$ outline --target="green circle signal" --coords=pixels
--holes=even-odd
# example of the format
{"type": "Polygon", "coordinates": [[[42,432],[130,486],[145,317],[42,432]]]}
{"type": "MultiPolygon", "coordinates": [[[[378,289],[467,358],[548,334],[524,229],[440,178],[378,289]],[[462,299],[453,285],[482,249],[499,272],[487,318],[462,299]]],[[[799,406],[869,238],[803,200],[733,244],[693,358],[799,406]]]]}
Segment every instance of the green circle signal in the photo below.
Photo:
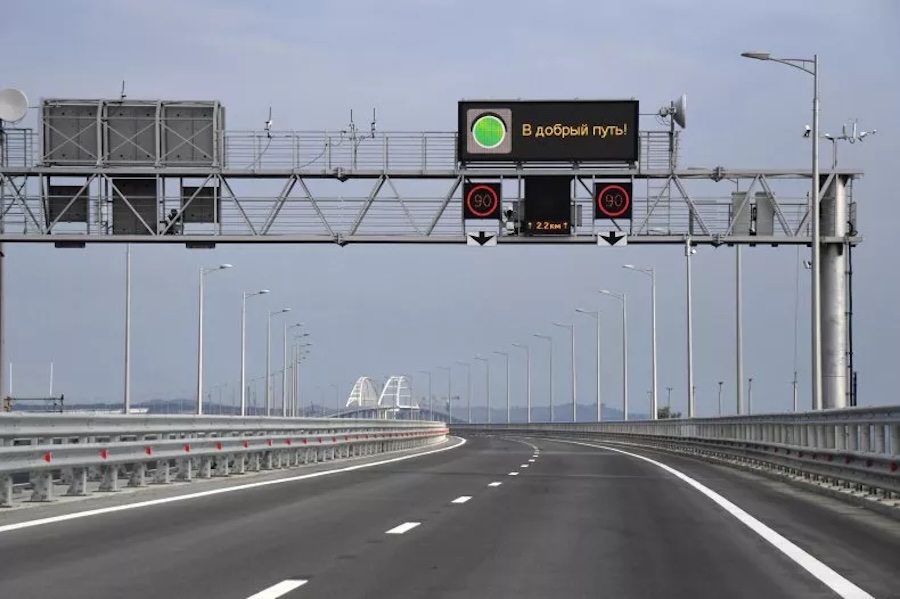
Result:
{"type": "Polygon", "coordinates": [[[486,114],[477,118],[473,124],[472,129],[473,138],[477,144],[483,148],[488,149],[495,148],[502,144],[506,136],[506,127],[503,121],[495,115],[491,114],[486,114]]]}

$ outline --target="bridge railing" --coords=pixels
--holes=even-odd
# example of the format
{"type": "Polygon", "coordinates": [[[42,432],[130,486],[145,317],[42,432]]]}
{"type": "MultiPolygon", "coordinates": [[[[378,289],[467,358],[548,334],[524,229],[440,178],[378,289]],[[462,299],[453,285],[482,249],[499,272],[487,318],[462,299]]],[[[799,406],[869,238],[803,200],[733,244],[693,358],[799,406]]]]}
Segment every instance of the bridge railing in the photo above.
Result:
{"type": "Polygon", "coordinates": [[[900,498],[900,406],[728,417],[580,423],[533,423],[450,425],[454,434],[476,433],[575,438],[652,447],[775,472],[779,475],[802,479],[849,492],[891,499],[900,498]]]}
{"type": "Polygon", "coordinates": [[[181,416],[153,415],[110,415],[0,414],[0,506],[11,506],[16,491],[31,488],[31,501],[50,501],[56,485],[66,485],[66,495],[86,495],[95,485],[97,491],[116,491],[122,478],[132,487],[144,486],[149,480],[157,484],[258,471],[292,467],[322,461],[412,449],[442,442],[448,433],[445,423],[427,421],[181,416]]]}

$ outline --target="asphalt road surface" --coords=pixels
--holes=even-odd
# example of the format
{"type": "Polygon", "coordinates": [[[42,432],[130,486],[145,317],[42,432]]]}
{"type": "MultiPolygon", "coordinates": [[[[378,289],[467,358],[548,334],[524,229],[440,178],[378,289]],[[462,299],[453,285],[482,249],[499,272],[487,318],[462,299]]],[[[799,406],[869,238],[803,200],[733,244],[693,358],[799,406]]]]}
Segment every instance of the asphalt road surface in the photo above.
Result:
{"type": "MultiPolygon", "coordinates": [[[[656,462],[604,448],[563,442],[472,437],[459,448],[341,473],[9,530],[0,515],[0,597],[7,599],[215,598],[220,599],[411,598],[715,598],[900,597],[900,524],[881,515],[718,466],[655,452],[626,449],[656,462]]],[[[43,507],[28,511],[28,518],[41,518],[43,507]]],[[[89,501],[72,509],[91,509],[89,501]]]]}

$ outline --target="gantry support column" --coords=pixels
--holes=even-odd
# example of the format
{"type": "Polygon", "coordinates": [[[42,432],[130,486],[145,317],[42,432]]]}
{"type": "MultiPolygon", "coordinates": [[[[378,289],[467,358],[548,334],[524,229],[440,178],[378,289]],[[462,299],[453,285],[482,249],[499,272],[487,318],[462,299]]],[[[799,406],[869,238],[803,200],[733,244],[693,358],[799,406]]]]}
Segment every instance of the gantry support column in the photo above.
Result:
{"type": "MultiPolygon", "coordinates": [[[[848,319],[846,293],[848,283],[845,252],[849,246],[845,244],[823,244],[820,253],[821,314],[822,348],[822,393],[823,409],[844,408],[848,406],[848,346],[848,319]]],[[[821,233],[823,237],[830,236],[844,237],[847,233],[848,221],[848,204],[846,190],[848,177],[837,175],[823,196],[821,207],[821,233]]]]}

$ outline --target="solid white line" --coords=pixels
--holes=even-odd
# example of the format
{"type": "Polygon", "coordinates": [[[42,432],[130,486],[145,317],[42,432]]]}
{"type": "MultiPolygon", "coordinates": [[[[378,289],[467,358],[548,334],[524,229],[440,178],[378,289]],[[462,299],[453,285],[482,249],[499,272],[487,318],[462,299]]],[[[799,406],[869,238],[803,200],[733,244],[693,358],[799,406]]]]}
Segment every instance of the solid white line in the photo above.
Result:
{"type": "Polygon", "coordinates": [[[457,504],[461,504],[465,503],[471,499],[472,499],[472,496],[460,496],[452,501],[451,503],[457,504]]]}
{"type": "Polygon", "coordinates": [[[250,599],[275,599],[282,596],[291,591],[304,585],[309,581],[306,580],[284,580],[247,598],[250,599]]]}
{"type": "Polygon", "coordinates": [[[285,478],[255,482],[229,487],[214,489],[176,496],[144,501],[131,504],[127,504],[77,512],[0,526],[0,533],[8,532],[31,527],[104,514],[164,504],[250,489],[271,485],[276,485],[383,465],[447,451],[460,447],[466,443],[465,439],[459,438],[460,443],[451,446],[414,454],[392,458],[375,462],[354,465],[332,470],[326,470],[285,478]]]}
{"type": "Polygon", "coordinates": [[[501,485],[503,483],[501,482],[493,482],[488,485],[490,487],[497,487],[501,485]]]}
{"type": "Polygon", "coordinates": [[[386,530],[386,534],[403,534],[416,527],[420,525],[420,522],[407,522],[400,525],[387,531],[386,530]]]}
{"type": "Polygon", "coordinates": [[[572,441],[562,441],[569,443],[602,449],[622,454],[648,462],[677,477],[710,499],[739,521],[772,545],[811,574],[831,590],[844,599],[873,599],[875,598],[777,532],[722,496],[676,469],[648,457],[611,447],[572,441]]]}
{"type": "Polygon", "coordinates": [[[512,476],[516,476],[520,473],[516,472],[511,472],[507,475],[512,476]]]}

